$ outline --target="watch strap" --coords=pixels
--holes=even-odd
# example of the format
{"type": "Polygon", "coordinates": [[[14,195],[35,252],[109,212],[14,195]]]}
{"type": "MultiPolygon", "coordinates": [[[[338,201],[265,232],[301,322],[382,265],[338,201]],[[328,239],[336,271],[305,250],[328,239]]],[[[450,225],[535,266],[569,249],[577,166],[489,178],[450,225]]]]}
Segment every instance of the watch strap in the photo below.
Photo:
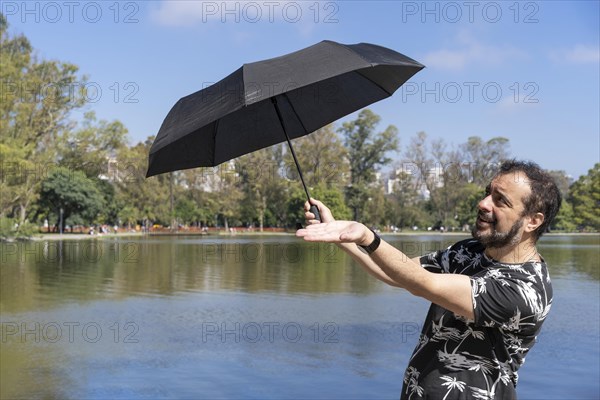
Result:
{"type": "Polygon", "coordinates": [[[381,242],[381,240],[379,236],[373,229],[369,228],[373,233],[374,234],[374,238],[372,242],[368,245],[367,246],[359,245],[366,253],[370,255],[371,254],[376,251],[379,246],[381,242]]]}

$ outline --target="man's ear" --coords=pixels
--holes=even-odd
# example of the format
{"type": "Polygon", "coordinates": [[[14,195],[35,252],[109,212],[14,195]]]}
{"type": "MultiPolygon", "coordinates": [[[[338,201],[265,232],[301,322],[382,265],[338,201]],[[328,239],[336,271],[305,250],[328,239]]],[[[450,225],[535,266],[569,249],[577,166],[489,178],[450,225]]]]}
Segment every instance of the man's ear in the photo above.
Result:
{"type": "Polygon", "coordinates": [[[528,222],[525,228],[526,233],[527,232],[532,232],[536,230],[544,221],[545,217],[543,213],[538,212],[528,217],[528,222]]]}

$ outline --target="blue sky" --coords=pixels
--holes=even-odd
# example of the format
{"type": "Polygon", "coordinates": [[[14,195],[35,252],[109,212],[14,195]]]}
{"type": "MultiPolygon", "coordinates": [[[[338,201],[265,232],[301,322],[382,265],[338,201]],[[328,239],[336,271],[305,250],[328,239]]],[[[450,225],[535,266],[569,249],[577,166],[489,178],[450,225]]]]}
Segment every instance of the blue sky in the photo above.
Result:
{"type": "Polygon", "coordinates": [[[399,129],[401,147],[405,146],[416,132],[425,130],[431,138],[443,138],[454,146],[474,135],[487,139],[497,136],[509,137],[513,156],[536,161],[545,168],[565,171],[576,178],[600,161],[600,9],[598,1],[446,1],[267,1],[226,1],[64,1],[44,2],[2,1],[0,8],[9,21],[11,33],[25,33],[41,57],[75,63],[99,91],[86,105],[102,119],[122,121],[129,130],[131,141],[136,142],[156,133],[168,111],[178,99],[226,76],[244,63],[282,55],[327,39],[345,43],[369,42],[389,47],[419,61],[427,66],[393,96],[369,107],[382,117],[381,129],[392,123],[399,129]]]}

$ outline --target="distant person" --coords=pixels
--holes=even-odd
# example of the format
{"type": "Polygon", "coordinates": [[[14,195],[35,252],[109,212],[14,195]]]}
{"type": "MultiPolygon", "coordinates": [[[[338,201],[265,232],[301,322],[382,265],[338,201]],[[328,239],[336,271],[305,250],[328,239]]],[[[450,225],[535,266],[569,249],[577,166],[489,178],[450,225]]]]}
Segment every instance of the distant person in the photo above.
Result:
{"type": "MultiPolygon", "coordinates": [[[[552,287],[546,264],[536,249],[536,242],[549,226],[560,208],[561,195],[553,179],[536,164],[528,162],[510,161],[503,163],[487,188],[485,197],[479,202],[476,223],[472,230],[473,239],[460,241],[446,249],[411,259],[381,239],[363,224],[351,221],[335,221],[329,209],[321,201],[312,201],[319,209],[323,222],[319,223],[309,211],[305,213],[309,226],[296,232],[307,241],[336,243],[375,277],[391,285],[403,288],[432,302],[418,342],[405,373],[401,399],[515,399],[519,368],[533,345],[552,304],[552,287]]],[[[304,210],[310,210],[307,202],[304,210]]]]}

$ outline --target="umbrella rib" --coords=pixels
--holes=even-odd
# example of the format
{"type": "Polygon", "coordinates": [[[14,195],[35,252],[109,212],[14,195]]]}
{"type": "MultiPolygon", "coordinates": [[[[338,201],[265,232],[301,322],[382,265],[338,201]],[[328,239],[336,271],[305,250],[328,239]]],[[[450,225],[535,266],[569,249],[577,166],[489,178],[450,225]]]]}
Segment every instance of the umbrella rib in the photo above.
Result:
{"type": "MultiPolygon", "coordinates": [[[[382,64],[377,64],[369,61],[361,54],[344,46],[339,43],[332,41],[327,41],[343,49],[359,57],[367,63],[370,66],[362,69],[370,68],[374,68],[382,64]]],[[[364,78],[378,87],[390,96],[394,93],[390,92],[377,83],[360,73],[360,69],[352,71],[352,72],[360,74],[364,78]]]]}
{"type": "Polygon", "coordinates": [[[309,133],[302,120],[296,110],[293,104],[287,95],[287,93],[283,93],[283,96],[287,101],[291,108],[293,112],[296,116],[301,125],[305,135],[309,133]]]}
{"type": "Polygon", "coordinates": [[[381,89],[384,92],[391,96],[393,95],[393,90],[391,93],[379,84],[368,77],[361,73],[360,74],[360,70],[356,70],[358,71],[351,71],[359,75],[370,82],[374,85],[381,89]]]}

